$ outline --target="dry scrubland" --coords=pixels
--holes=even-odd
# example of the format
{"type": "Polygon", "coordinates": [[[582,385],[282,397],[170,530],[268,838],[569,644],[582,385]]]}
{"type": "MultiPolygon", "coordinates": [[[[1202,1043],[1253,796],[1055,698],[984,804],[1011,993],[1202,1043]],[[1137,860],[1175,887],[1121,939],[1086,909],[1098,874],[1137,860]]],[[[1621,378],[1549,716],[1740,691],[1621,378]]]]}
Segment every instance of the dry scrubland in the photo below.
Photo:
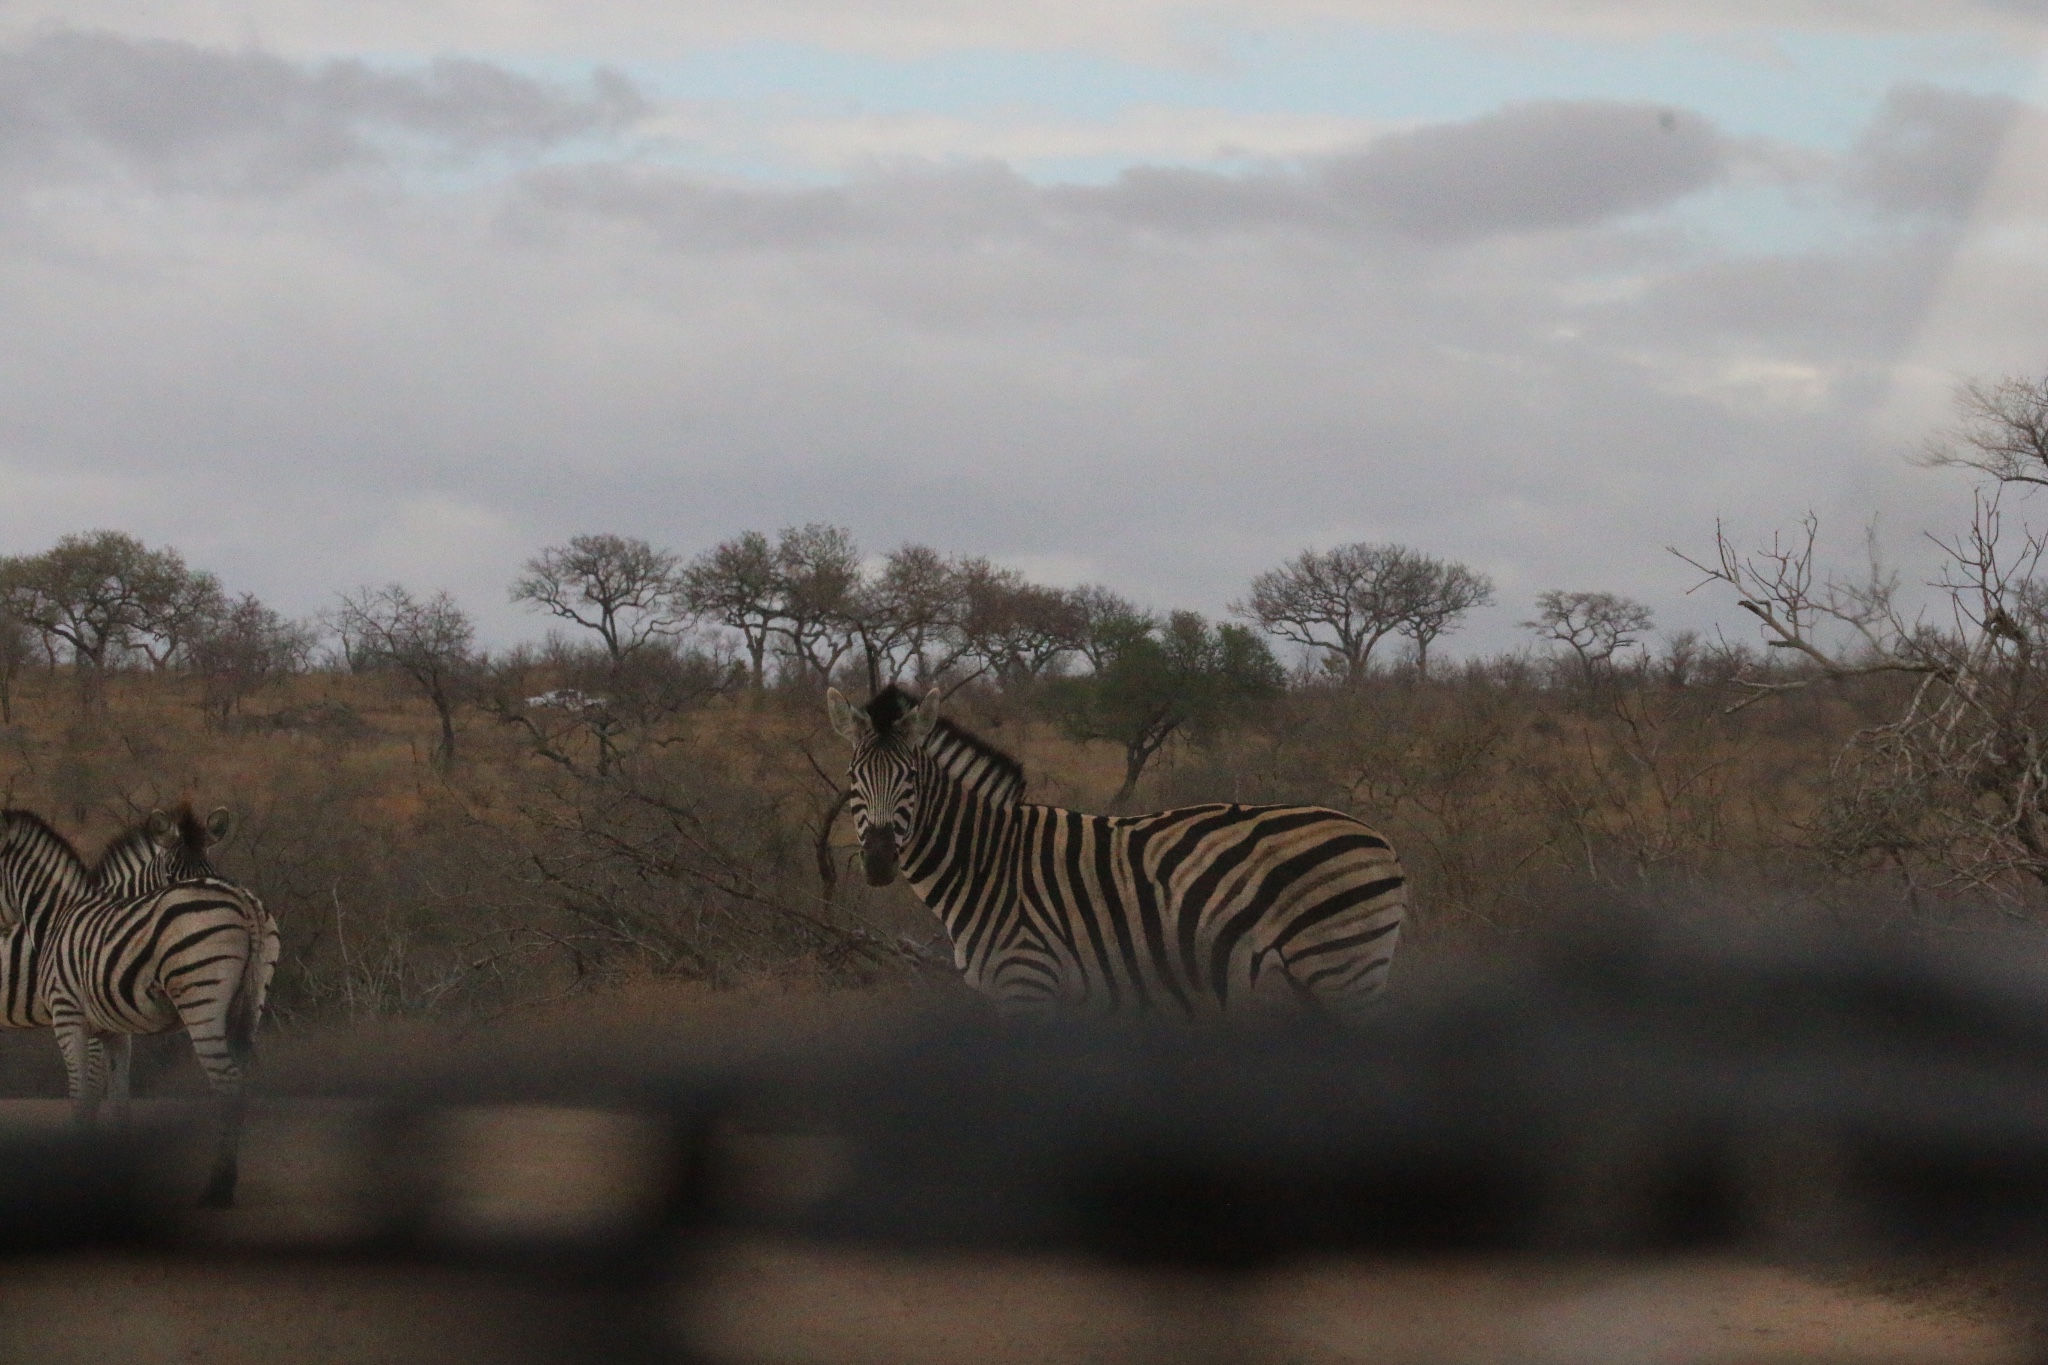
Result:
{"type": "MultiPolygon", "coordinates": [[[[262,891],[286,933],[264,1053],[272,1089],[316,1093],[330,1079],[463,1068],[465,1056],[634,1055],[746,1055],[774,1038],[823,1029],[839,1040],[922,995],[957,990],[933,922],[903,889],[860,884],[838,796],[845,755],[813,690],[711,690],[614,744],[600,771],[597,736],[576,715],[522,703],[562,681],[541,669],[498,678],[460,709],[455,763],[435,763],[440,718],[396,676],[316,671],[277,682],[226,722],[202,710],[195,680],[173,673],[115,673],[91,711],[62,671],[23,678],[0,748],[5,801],[42,810],[89,847],[149,807],[186,797],[233,807],[241,828],[219,861],[262,891]]],[[[1748,927],[1820,917],[1896,933],[2005,931],[2025,901],[1941,894],[1939,867],[1902,858],[1844,865],[1826,853],[1832,764],[1854,733],[1898,716],[1910,682],[1882,675],[1825,683],[1729,715],[1735,695],[1714,677],[1677,680],[1657,664],[1596,680],[1511,660],[1346,686],[1297,686],[1167,749],[1148,771],[1133,809],[1204,799],[1316,801],[1357,812],[1394,838],[1414,877],[1415,928],[1401,967],[1411,983],[1468,954],[1500,955],[1592,901],[1621,895],[1748,927]]],[[[1577,1266],[1326,1265],[1225,1286],[1132,1280],[1095,1267],[1027,1262],[919,1262],[769,1244],[729,1247],[675,1318],[703,1358],[733,1361],[1203,1359],[1243,1361],[1920,1359],[1995,1362],[2032,1358],[2023,1274],[1958,1265],[1861,1271],[1686,1262],[1577,1266]]],[[[546,1314],[460,1275],[315,1275],[245,1262],[234,1269],[116,1261],[17,1267],[0,1288],[0,1359],[142,1358],[455,1360],[512,1357],[493,1327],[546,1314]]],[[[952,711],[1025,759],[1038,800],[1106,809],[1125,776],[1119,747],[1071,740],[1042,692],[966,688],[952,711]]],[[[307,1155],[288,1102],[262,1101],[250,1134],[246,1199],[252,1218],[294,1209],[288,1176],[307,1155]]],[[[0,1033],[0,1096],[60,1096],[63,1077],[47,1035],[0,1033]]],[[[137,1061],[144,1092],[196,1092],[197,1075],[181,1036],[148,1040],[137,1061]]]]}
{"type": "MultiPolygon", "coordinates": [[[[914,981],[948,986],[947,953],[930,918],[900,886],[871,892],[853,869],[850,826],[837,806],[845,756],[812,689],[713,690],[614,744],[602,766],[591,729],[571,713],[521,704],[555,681],[540,669],[500,679],[457,711],[458,760],[436,764],[437,716],[395,675],[314,672],[277,682],[225,722],[204,712],[195,681],[174,673],[112,673],[97,708],[83,709],[63,671],[21,678],[11,726],[0,730],[0,796],[41,811],[89,847],[150,807],[186,797],[235,809],[240,831],[220,861],[265,896],[285,929],[285,954],[270,1004],[272,1033],[378,1018],[492,1019],[652,976],[724,987],[771,982],[831,987],[914,981]]],[[[1513,659],[1417,678],[1377,675],[1362,687],[1308,686],[1243,706],[1198,739],[1178,738],[1149,768],[1130,809],[1212,800],[1317,802],[1356,812],[1391,836],[1413,875],[1414,928],[1401,970],[1422,974],[1449,949],[1497,952],[1594,896],[1648,897],[1753,924],[1823,913],[1885,928],[2006,923],[2009,916],[1940,897],[1908,864],[1833,866],[1816,845],[1833,762],[1852,733],[1898,714],[1906,682],[1881,676],[1826,683],[1729,715],[1733,694],[1710,678],[1678,684],[1656,666],[1587,682],[1513,659]]],[[[1035,800],[1105,810],[1125,772],[1118,745],[1075,742],[1033,688],[962,690],[950,710],[1026,761],[1035,800]]],[[[3,1038],[8,1093],[49,1093],[57,1075],[44,1038],[3,1038]]]]}

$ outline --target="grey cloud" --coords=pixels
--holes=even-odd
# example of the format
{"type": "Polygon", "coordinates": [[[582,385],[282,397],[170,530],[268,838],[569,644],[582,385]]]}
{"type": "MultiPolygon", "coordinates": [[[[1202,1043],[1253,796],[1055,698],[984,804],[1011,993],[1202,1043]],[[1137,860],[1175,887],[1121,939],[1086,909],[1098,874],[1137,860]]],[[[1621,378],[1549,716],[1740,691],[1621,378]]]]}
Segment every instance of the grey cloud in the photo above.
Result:
{"type": "Polygon", "coordinates": [[[1296,173],[1266,170],[1235,176],[1169,168],[1145,168],[1128,172],[1111,188],[1065,190],[1065,202],[1170,231],[1224,231],[1284,223],[1318,226],[1327,231],[1390,235],[1443,244],[1493,235],[1588,227],[1617,217],[1654,210],[1712,186],[1726,171],[1728,151],[1712,124],[1697,114],[1658,106],[1610,102],[1546,102],[1515,105],[1467,122],[1427,126],[1385,135],[1360,151],[1313,162],[1296,173]]]}
{"type": "Polygon", "coordinates": [[[488,152],[538,149],[576,136],[619,128],[645,112],[642,101],[624,77],[600,71],[588,91],[570,92],[476,60],[442,59],[416,71],[383,71],[353,59],[303,65],[257,51],[230,52],[171,41],[133,40],[105,33],[53,32],[0,51],[0,159],[21,171],[73,177],[89,152],[110,157],[151,183],[170,188],[275,190],[345,167],[390,161],[405,146],[432,161],[460,160],[488,152]]]}
{"type": "Polygon", "coordinates": [[[1967,214],[1992,173],[2003,143],[2029,107],[2019,100],[1915,84],[1897,87],[1888,94],[1875,121],[1856,142],[1846,168],[1849,192],[1884,212],[1899,214],[1930,213],[1952,217],[1967,214]]]}
{"type": "Polygon", "coordinates": [[[1622,215],[1653,210],[1712,185],[1724,171],[1726,153],[1712,125],[1700,116],[1666,107],[1602,102],[1547,102],[1516,105],[1465,123],[1429,126],[1383,137],[1361,154],[1328,163],[1320,176],[1332,195],[1370,221],[1424,239],[1445,240],[1505,232],[1584,227],[1622,215]]]}
{"type": "Polygon", "coordinates": [[[713,250],[772,249],[821,243],[856,231],[860,223],[847,193],[838,188],[793,190],[711,185],[679,172],[621,165],[547,167],[525,175],[505,220],[518,231],[539,230],[543,216],[563,212],[634,222],[651,229],[658,241],[670,247],[713,250]]]}
{"type": "Polygon", "coordinates": [[[1151,601],[1217,610],[1255,572],[1312,543],[1392,538],[1481,565],[1512,589],[1466,644],[1506,647],[1535,590],[1563,584],[1607,587],[1657,601],[1666,624],[1704,625],[1710,608],[1661,546],[1701,544],[1716,513],[1765,529],[1810,505],[1853,526],[1870,469],[1902,467],[1866,430],[1874,377],[1903,352],[1938,272],[1939,233],[1850,237],[1800,257],[1742,259],[1704,237],[1621,221],[1716,175],[1713,131],[1681,114],[1671,132],[1609,105],[1590,166],[1574,160],[1526,109],[1324,164],[1229,176],[1160,169],[1097,187],[1038,187],[997,165],[876,174],[824,189],[747,188],[651,166],[545,167],[451,193],[367,195],[340,214],[306,196],[163,213],[148,184],[109,175],[103,193],[41,196],[23,208],[42,238],[103,240],[125,269],[28,250],[0,223],[0,287],[12,324],[0,337],[0,553],[40,548],[60,531],[110,519],[296,611],[322,605],[334,587],[393,578],[454,590],[504,638],[538,629],[503,603],[504,584],[534,547],[591,529],[639,534],[690,553],[744,527],[835,520],[877,549],[913,537],[964,551],[1068,563],[1151,601]],[[1474,185],[1499,158],[1520,159],[1515,194],[1474,185]]]}
{"type": "Polygon", "coordinates": [[[1345,237],[1380,236],[1447,244],[1494,235],[1588,227],[1613,218],[1655,209],[1714,184],[1726,167],[1728,152],[1712,125],[1698,115],[1646,105],[1589,102],[1518,105],[1466,123],[1431,126],[1382,137],[1361,152],[1290,167],[1274,166],[1233,174],[1169,167],[1136,167],[1104,186],[1036,186],[997,163],[900,171],[858,178],[841,190],[790,190],[706,185],[685,173],[621,167],[549,168],[527,177],[530,205],[640,221],[673,246],[725,249],[784,246],[875,234],[953,242],[1087,233],[1102,225],[1196,235],[1292,227],[1345,237]]]}

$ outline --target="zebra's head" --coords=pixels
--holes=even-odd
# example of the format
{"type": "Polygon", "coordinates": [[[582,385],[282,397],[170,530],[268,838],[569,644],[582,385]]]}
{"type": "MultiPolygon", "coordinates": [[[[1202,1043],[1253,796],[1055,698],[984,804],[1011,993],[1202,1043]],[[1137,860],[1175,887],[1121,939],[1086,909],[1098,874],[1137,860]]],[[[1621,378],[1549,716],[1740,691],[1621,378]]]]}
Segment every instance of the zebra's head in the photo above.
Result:
{"type": "Polygon", "coordinates": [[[920,772],[928,762],[923,745],[938,717],[939,693],[932,689],[919,702],[892,683],[862,708],[853,707],[837,689],[827,690],[828,713],[834,729],[854,746],[849,774],[850,806],[856,835],[861,841],[865,874],[871,886],[886,886],[897,876],[900,853],[915,826],[920,772]]]}
{"type": "Polygon", "coordinates": [[[224,807],[217,808],[202,820],[189,804],[181,804],[172,811],[153,810],[141,830],[153,855],[153,870],[164,884],[217,876],[209,859],[209,851],[225,842],[232,831],[231,813],[224,807]]]}

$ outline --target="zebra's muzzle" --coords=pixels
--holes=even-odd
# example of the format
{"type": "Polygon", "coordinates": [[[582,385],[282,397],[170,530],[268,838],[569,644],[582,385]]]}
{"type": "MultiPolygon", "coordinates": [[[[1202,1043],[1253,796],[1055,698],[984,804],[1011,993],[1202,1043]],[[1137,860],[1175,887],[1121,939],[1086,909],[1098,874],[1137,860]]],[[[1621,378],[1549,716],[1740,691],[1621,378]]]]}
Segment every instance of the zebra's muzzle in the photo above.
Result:
{"type": "Polygon", "coordinates": [[[863,861],[866,878],[870,886],[881,887],[891,884],[898,873],[898,854],[894,831],[886,827],[877,827],[869,830],[863,841],[863,861]]]}

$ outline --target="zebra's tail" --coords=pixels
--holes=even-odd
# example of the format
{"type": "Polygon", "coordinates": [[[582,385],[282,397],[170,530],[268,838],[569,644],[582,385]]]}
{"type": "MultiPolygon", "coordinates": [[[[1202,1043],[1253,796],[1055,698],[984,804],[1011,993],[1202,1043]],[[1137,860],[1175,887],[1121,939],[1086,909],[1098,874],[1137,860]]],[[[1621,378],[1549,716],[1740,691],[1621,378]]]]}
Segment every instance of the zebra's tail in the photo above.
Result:
{"type": "Polygon", "coordinates": [[[240,976],[230,997],[225,1025],[225,1038],[230,1057],[237,1069],[245,1074],[253,1061],[255,1032],[263,1001],[265,937],[261,925],[251,918],[246,927],[247,949],[240,976]]]}

